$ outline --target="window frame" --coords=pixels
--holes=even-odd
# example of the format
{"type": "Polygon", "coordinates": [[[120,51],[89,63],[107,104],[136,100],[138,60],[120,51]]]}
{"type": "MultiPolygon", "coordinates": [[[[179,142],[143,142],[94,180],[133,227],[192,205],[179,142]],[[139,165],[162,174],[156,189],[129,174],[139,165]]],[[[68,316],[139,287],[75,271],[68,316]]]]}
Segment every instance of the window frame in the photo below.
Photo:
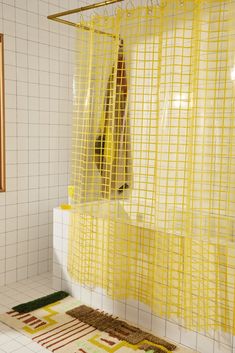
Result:
{"type": "Polygon", "coordinates": [[[5,172],[6,174],[5,161],[5,112],[4,91],[4,40],[3,35],[4,34],[0,33],[0,192],[5,192],[6,190],[6,177],[5,172]]]}

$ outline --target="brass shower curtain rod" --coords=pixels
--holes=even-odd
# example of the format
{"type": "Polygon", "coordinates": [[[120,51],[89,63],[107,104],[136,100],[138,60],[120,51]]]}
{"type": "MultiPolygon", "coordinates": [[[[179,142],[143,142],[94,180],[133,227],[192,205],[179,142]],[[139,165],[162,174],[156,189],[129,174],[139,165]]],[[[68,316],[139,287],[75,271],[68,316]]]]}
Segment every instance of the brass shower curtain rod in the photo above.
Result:
{"type": "MultiPolygon", "coordinates": [[[[81,28],[85,30],[91,30],[91,28],[80,23],[77,23],[66,20],[59,18],[61,17],[72,14],[79,13],[89,10],[94,9],[112,4],[124,1],[125,0],[108,0],[97,3],[78,8],[54,14],[47,16],[48,19],[71,26],[78,28],[81,28]]],[[[94,32],[97,33],[106,35],[111,36],[115,38],[113,34],[94,29],[94,32]]]]}

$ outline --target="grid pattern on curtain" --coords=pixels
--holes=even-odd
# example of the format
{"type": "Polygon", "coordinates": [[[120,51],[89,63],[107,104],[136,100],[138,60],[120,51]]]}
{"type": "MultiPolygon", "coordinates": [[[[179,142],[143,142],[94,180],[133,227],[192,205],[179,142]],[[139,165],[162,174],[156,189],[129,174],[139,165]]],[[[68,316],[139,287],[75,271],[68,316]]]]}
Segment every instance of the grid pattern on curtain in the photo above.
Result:
{"type": "Polygon", "coordinates": [[[71,184],[74,188],[74,209],[71,214],[68,269],[73,278],[85,285],[103,288],[113,299],[132,299],[146,304],[158,315],[182,321],[190,328],[203,329],[221,329],[235,334],[233,313],[234,309],[235,249],[234,241],[235,189],[234,83],[232,75],[234,60],[232,3],[228,1],[217,1],[187,0],[180,7],[180,2],[168,0],[166,6],[141,7],[130,10],[121,10],[113,17],[97,16],[85,25],[91,27],[90,31],[78,30],[77,45],[78,52],[76,74],[74,80],[74,100],[73,147],[71,184]],[[109,33],[105,35],[96,33],[95,29],[109,33]]]}

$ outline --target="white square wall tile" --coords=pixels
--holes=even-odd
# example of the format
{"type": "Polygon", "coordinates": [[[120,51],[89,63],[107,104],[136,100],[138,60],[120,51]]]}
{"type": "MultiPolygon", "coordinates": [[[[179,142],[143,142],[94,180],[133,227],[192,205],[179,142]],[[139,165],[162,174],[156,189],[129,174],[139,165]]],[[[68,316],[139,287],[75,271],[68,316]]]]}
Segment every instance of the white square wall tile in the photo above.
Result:
{"type": "MultiPolygon", "coordinates": [[[[45,261],[39,262],[38,265],[38,272],[39,274],[42,273],[48,272],[49,264],[49,259],[48,259],[45,261]]],[[[40,258],[39,259],[40,261],[40,258]]]]}
{"type": "Polygon", "coordinates": [[[166,336],[166,320],[153,315],[152,316],[152,330],[156,335],[165,336],[166,336]]]}
{"type": "Polygon", "coordinates": [[[8,284],[16,282],[17,278],[16,274],[16,270],[12,270],[10,271],[6,271],[5,276],[6,284],[8,284]]]}
{"type": "Polygon", "coordinates": [[[63,224],[63,214],[60,209],[61,208],[54,208],[53,211],[53,220],[54,224],[63,224]]]}
{"type": "Polygon", "coordinates": [[[232,347],[230,346],[228,346],[222,343],[215,342],[214,345],[214,349],[213,353],[233,353],[232,351],[232,347]]]}
{"type": "Polygon", "coordinates": [[[129,306],[131,305],[126,305],[126,320],[135,324],[138,324],[138,309],[137,307],[129,306]]]}
{"type": "Polygon", "coordinates": [[[204,336],[200,334],[198,334],[197,337],[197,349],[200,353],[204,353],[213,352],[214,346],[214,340],[208,337],[204,336]]]}
{"type": "Polygon", "coordinates": [[[113,313],[122,319],[125,319],[126,315],[126,305],[124,303],[116,301],[114,301],[114,311],[113,313]]]}
{"type": "Polygon", "coordinates": [[[232,346],[233,342],[233,335],[229,333],[227,333],[220,331],[216,331],[214,335],[214,339],[219,342],[227,346],[232,346]]]}
{"type": "Polygon", "coordinates": [[[114,312],[114,304],[113,300],[106,296],[103,296],[103,300],[102,301],[103,305],[102,309],[106,311],[111,314],[114,312]]]}
{"type": "Polygon", "coordinates": [[[139,310],[138,315],[138,325],[141,327],[150,331],[152,328],[152,318],[151,314],[142,310],[139,310]]]}
{"type": "Polygon", "coordinates": [[[176,324],[169,321],[166,321],[166,337],[167,337],[177,342],[180,342],[180,326],[176,324]]]}
{"type": "Polygon", "coordinates": [[[0,286],[1,286],[5,285],[6,281],[5,283],[5,273],[0,273],[0,286]]]}
{"type": "Polygon", "coordinates": [[[10,271],[15,270],[17,266],[17,261],[16,261],[17,259],[15,255],[14,257],[8,258],[6,260],[6,271],[10,271]]]}
{"type": "Polygon", "coordinates": [[[11,244],[6,246],[6,258],[10,258],[16,256],[17,252],[17,243],[13,244],[11,244]]]}
{"type": "Polygon", "coordinates": [[[92,291],[91,296],[91,306],[96,309],[98,309],[102,308],[102,294],[98,293],[94,291],[92,291]]]}
{"type": "Polygon", "coordinates": [[[80,296],[81,301],[87,305],[91,306],[92,301],[91,298],[91,291],[89,289],[82,286],[81,287],[81,298],[80,296]]]}
{"type": "Polygon", "coordinates": [[[196,349],[197,341],[197,332],[193,331],[190,331],[183,328],[181,328],[181,344],[182,344],[193,349],[196,349]]]}
{"type": "Polygon", "coordinates": [[[17,281],[19,281],[27,278],[28,276],[28,271],[26,265],[25,267],[17,268],[17,281]]]}
{"type": "MultiPolygon", "coordinates": [[[[71,291],[72,297],[73,295],[76,299],[80,299],[81,297],[81,289],[82,289],[80,285],[76,283],[72,282],[71,285],[71,291]]],[[[86,294],[84,291],[83,294],[84,298],[86,295],[86,294]]],[[[89,293],[89,297],[91,297],[91,293],[89,293]]],[[[89,303],[88,305],[90,305],[90,299],[89,301],[88,299],[89,303]]]]}
{"type": "Polygon", "coordinates": [[[70,280],[63,280],[62,278],[61,284],[62,282],[61,287],[61,289],[65,291],[66,291],[71,294],[72,292],[72,284],[70,280]]]}
{"type": "Polygon", "coordinates": [[[63,288],[62,287],[62,283],[61,278],[58,278],[54,276],[53,279],[53,289],[58,291],[61,290],[67,290],[63,288]]]}
{"type": "Polygon", "coordinates": [[[64,225],[69,225],[70,215],[71,214],[67,211],[64,211],[62,212],[63,222],[64,225]]]}

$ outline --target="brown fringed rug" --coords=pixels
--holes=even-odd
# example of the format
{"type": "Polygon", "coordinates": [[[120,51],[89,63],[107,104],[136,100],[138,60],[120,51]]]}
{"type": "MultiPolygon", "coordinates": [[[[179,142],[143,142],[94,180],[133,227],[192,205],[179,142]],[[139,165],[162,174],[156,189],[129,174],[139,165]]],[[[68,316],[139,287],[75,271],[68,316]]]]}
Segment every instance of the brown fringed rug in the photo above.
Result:
{"type": "Polygon", "coordinates": [[[161,347],[154,347],[154,344],[161,346],[165,348],[170,351],[176,350],[176,346],[160,338],[146,332],[134,326],[127,324],[127,323],[112,316],[91,308],[85,305],[82,305],[66,312],[69,315],[99,330],[108,333],[112,337],[125,341],[133,345],[139,345],[139,348],[147,351],[151,350],[153,352],[162,352],[161,347]],[[148,343],[141,344],[142,341],[148,341],[148,343]]]}
{"type": "Polygon", "coordinates": [[[36,310],[26,313],[17,311],[13,309],[5,314],[0,315],[0,321],[30,338],[35,342],[52,352],[59,353],[143,353],[169,353],[176,348],[176,346],[126,323],[109,315],[85,306],[71,296],[53,303],[49,304],[36,310]]]}

